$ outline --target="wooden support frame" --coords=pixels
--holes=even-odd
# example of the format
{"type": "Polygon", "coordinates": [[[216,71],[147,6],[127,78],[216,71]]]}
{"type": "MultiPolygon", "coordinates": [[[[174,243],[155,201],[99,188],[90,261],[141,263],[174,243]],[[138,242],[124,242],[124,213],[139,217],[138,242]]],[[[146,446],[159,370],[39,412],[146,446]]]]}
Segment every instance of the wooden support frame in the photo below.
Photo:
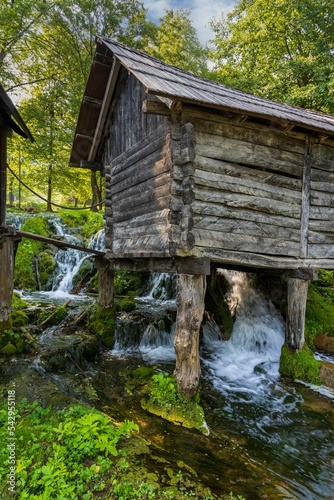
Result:
{"type": "Polygon", "coordinates": [[[185,257],[163,258],[112,258],[107,252],[106,257],[112,270],[126,270],[142,272],[148,271],[161,272],[195,275],[203,274],[204,275],[210,275],[211,271],[210,263],[210,259],[206,258],[185,257]]]}
{"type": "Polygon", "coordinates": [[[115,273],[110,264],[110,261],[102,257],[95,258],[95,267],[98,271],[98,298],[100,306],[104,308],[113,308],[114,304],[114,279],[115,273]]]}
{"type": "Polygon", "coordinates": [[[288,281],[288,305],[286,325],[286,343],[292,350],[301,350],[305,341],[304,331],[305,325],[305,318],[308,287],[308,281],[302,279],[290,278],[288,281]]]}
{"type": "Polygon", "coordinates": [[[0,227],[4,227],[6,224],[6,206],[7,184],[7,143],[8,127],[1,127],[0,130],[0,227]]]}

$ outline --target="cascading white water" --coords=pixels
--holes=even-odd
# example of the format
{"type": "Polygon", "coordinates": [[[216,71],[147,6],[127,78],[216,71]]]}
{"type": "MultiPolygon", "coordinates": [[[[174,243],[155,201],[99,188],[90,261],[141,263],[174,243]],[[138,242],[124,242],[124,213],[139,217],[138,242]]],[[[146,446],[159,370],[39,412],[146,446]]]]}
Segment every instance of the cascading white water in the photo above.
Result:
{"type": "Polygon", "coordinates": [[[150,362],[154,362],[159,360],[170,361],[174,361],[175,359],[174,340],[175,324],[171,325],[171,332],[166,332],[164,328],[150,324],[145,330],[140,343],[139,347],[142,354],[145,359],[150,362]]]}
{"type": "Polygon", "coordinates": [[[251,286],[249,279],[245,273],[222,271],[232,286],[231,292],[226,299],[231,310],[235,312],[236,318],[230,340],[222,342],[215,338],[211,329],[209,338],[204,332],[203,340],[209,357],[202,359],[209,369],[215,385],[220,391],[238,391],[256,394],[260,388],[263,389],[264,380],[273,380],[279,376],[279,361],[281,349],[284,342],[284,324],[281,315],[265,297],[251,286]]]}

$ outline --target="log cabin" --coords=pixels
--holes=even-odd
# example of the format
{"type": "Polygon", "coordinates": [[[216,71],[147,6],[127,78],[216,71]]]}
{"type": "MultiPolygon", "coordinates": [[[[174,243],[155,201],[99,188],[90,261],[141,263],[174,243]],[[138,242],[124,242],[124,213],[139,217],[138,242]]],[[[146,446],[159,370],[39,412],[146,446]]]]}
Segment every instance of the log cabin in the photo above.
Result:
{"type": "Polygon", "coordinates": [[[69,165],[100,171],[105,176],[106,256],[100,263],[102,304],[112,304],[112,275],[116,269],[153,270],[179,273],[179,287],[175,343],[176,357],[176,373],[180,391],[190,396],[196,391],[200,372],[198,349],[199,330],[203,316],[206,276],[217,266],[251,271],[280,272],[288,276],[288,304],[286,340],[292,349],[300,349],[304,341],[304,325],[308,282],[315,278],[317,268],[334,269],[334,117],[260,98],[190,74],[103,36],[97,36],[95,54],[80,110],[69,165]]]}

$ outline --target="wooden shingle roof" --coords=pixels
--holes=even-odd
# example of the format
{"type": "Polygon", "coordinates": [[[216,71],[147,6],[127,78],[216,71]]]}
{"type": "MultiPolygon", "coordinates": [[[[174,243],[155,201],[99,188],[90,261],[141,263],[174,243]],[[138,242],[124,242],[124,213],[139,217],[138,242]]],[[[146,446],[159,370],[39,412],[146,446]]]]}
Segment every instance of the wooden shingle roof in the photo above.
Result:
{"type": "Polygon", "coordinates": [[[17,133],[23,137],[28,139],[33,143],[34,139],[28,128],[19,113],[15,106],[0,83],[0,118],[1,126],[7,126],[17,133]]]}
{"type": "Polygon", "coordinates": [[[106,122],[101,118],[103,107],[108,100],[107,92],[108,84],[115,70],[115,63],[122,66],[139,80],[146,89],[147,93],[161,98],[171,107],[175,101],[251,116],[277,122],[288,127],[298,126],[307,130],[311,130],[334,137],[334,116],[288,105],[252,95],[207,79],[201,78],[165,63],[140,51],[125,46],[111,39],[98,35],[96,38],[97,46],[94,59],[80,110],[70,161],[70,165],[78,166],[81,160],[95,160],[93,151],[96,151],[96,140],[101,137],[102,130],[95,130],[106,122]]]}
{"type": "Polygon", "coordinates": [[[250,115],[277,118],[295,125],[301,125],[305,127],[328,132],[334,134],[334,116],[329,115],[284,104],[248,94],[212,81],[195,76],[136,50],[128,48],[115,41],[110,40],[104,37],[98,37],[133,75],[137,77],[146,88],[147,93],[204,106],[239,112],[250,115]]]}

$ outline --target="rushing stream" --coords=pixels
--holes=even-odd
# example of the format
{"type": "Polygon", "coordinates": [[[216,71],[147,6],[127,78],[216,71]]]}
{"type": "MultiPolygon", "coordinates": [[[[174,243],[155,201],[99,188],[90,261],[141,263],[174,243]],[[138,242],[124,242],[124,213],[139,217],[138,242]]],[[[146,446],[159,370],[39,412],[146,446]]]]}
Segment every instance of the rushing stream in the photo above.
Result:
{"type": "MultiPolygon", "coordinates": [[[[201,395],[211,433],[209,437],[202,436],[142,412],[140,418],[147,423],[140,428],[152,440],[163,435],[164,450],[169,456],[182,457],[194,468],[200,478],[218,494],[234,491],[248,499],[334,499],[334,392],[322,390],[322,394],[300,383],[288,383],[280,378],[278,369],[281,348],[284,341],[284,323],[279,313],[267,299],[253,287],[251,282],[245,274],[222,271],[230,282],[231,291],[227,299],[230,308],[237,312],[231,339],[223,342],[217,325],[209,319],[204,323],[201,343],[202,385],[201,395]]],[[[156,320],[144,327],[139,344],[130,346],[126,339],[126,316],[122,315],[117,321],[115,347],[107,352],[87,371],[103,405],[107,405],[115,415],[124,418],[129,410],[122,391],[120,375],[130,363],[135,366],[144,362],[173,370],[175,358],[173,343],[175,323],[167,331],[160,319],[166,311],[175,311],[175,301],[171,294],[176,284],[171,282],[167,293],[168,275],[154,274],[149,294],[137,299],[137,311],[151,314],[156,320]]],[[[53,292],[41,292],[46,296],[55,298],[69,295],[74,275],[87,256],[59,250],[56,255],[58,267],[58,278],[54,283],[53,292]]],[[[103,232],[90,241],[93,248],[103,249],[103,232]]],[[[63,228],[59,225],[58,232],[63,235],[63,228]]],[[[78,296],[79,301],[86,298],[78,296]]],[[[327,361],[334,362],[328,356],[327,361]]]]}

